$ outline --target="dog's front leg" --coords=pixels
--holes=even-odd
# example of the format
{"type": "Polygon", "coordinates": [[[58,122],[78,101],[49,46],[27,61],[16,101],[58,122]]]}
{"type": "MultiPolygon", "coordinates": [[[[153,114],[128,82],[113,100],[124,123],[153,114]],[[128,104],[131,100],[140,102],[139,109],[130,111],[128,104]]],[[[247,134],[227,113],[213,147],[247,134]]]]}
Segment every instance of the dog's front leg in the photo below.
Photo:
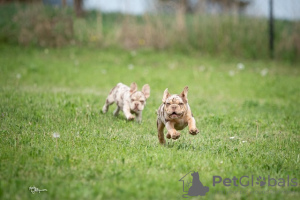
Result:
{"type": "Polygon", "coordinates": [[[188,118],[188,122],[189,132],[191,135],[195,135],[199,133],[199,130],[197,129],[195,120],[193,116],[191,116],[188,118]]]}
{"type": "Polygon", "coordinates": [[[142,112],[140,111],[141,112],[137,112],[136,115],[136,121],[139,123],[143,122],[142,121],[142,112]]]}
{"type": "Polygon", "coordinates": [[[174,128],[174,122],[169,122],[171,121],[167,122],[165,126],[167,127],[165,128],[169,131],[168,132],[166,136],[169,140],[171,138],[175,140],[179,138],[180,137],[180,133],[174,128]]]}
{"type": "Polygon", "coordinates": [[[127,105],[124,105],[123,110],[123,112],[127,120],[132,120],[136,117],[135,116],[131,114],[130,109],[131,108],[127,105]]]}

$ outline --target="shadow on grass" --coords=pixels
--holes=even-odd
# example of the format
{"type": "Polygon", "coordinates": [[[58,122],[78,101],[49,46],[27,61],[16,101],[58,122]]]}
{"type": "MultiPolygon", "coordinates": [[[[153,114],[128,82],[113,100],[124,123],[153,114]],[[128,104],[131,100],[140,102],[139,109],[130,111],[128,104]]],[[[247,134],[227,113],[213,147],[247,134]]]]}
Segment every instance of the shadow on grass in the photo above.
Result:
{"type": "Polygon", "coordinates": [[[184,140],[180,140],[174,141],[170,139],[166,141],[165,147],[169,148],[173,148],[179,150],[195,150],[200,149],[198,148],[194,145],[184,140]]]}

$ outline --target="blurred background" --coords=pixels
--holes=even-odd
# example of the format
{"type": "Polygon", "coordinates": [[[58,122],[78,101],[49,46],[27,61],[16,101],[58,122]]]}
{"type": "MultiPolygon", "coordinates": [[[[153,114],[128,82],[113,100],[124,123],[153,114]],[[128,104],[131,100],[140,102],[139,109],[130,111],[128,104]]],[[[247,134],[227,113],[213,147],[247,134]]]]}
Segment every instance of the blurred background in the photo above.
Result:
{"type": "Polygon", "coordinates": [[[300,0],[294,0],[109,0],[21,0],[17,1],[9,0],[0,0],[0,43],[8,43],[29,46],[52,47],[60,47],[74,45],[89,45],[101,48],[123,48],[131,50],[145,48],[185,52],[198,52],[211,55],[233,56],[245,58],[286,60],[292,62],[299,62],[300,58],[300,0]]]}

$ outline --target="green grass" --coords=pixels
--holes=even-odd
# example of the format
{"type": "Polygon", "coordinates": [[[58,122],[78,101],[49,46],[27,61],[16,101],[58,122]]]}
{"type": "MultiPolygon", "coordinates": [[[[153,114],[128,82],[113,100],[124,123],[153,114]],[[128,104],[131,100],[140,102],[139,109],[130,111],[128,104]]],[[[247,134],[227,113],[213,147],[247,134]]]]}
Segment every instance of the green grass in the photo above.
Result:
{"type": "Polygon", "coordinates": [[[177,181],[189,171],[198,171],[203,185],[211,188],[205,197],[189,197],[193,199],[295,199],[300,198],[300,153],[299,149],[300,93],[300,68],[286,63],[266,61],[241,60],[211,57],[196,53],[188,55],[177,53],[145,50],[134,53],[122,50],[87,48],[40,49],[1,45],[0,50],[0,150],[0,199],[182,199],[182,182],[177,181]],[[189,102],[201,133],[196,136],[189,135],[187,129],[183,130],[180,138],[176,141],[168,140],[167,146],[159,146],[157,136],[155,110],[159,107],[164,89],[169,88],[170,93],[180,93],[185,85],[189,86],[189,102]],[[105,116],[100,111],[110,90],[117,82],[128,84],[134,81],[140,86],[148,82],[151,87],[151,95],[144,110],[142,124],[126,121],[123,114],[118,117],[112,117],[113,106],[105,116]],[[287,180],[287,175],[298,180],[298,187],[273,187],[269,186],[227,187],[220,184],[213,188],[213,178],[216,174],[224,179],[245,176],[283,178],[287,180]],[[31,185],[48,191],[32,195],[28,189],[31,185]],[[240,70],[235,66],[242,61],[246,69],[240,70]],[[60,138],[53,138],[53,133],[60,133],[60,138]],[[129,70],[128,65],[134,65],[133,69],[129,70]],[[266,76],[260,75],[264,69],[266,76]]]}

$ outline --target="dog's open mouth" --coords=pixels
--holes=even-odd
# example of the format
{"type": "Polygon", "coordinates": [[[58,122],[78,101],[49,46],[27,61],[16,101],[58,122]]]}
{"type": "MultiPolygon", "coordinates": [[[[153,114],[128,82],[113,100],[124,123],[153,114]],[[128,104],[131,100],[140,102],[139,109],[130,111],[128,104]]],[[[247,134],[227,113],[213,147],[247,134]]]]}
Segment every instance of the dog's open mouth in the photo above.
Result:
{"type": "Polygon", "coordinates": [[[175,112],[174,112],[169,115],[171,119],[172,118],[176,118],[181,116],[182,115],[175,112]]]}
{"type": "Polygon", "coordinates": [[[132,111],[137,112],[141,110],[137,108],[136,109],[135,107],[132,111]]]}

